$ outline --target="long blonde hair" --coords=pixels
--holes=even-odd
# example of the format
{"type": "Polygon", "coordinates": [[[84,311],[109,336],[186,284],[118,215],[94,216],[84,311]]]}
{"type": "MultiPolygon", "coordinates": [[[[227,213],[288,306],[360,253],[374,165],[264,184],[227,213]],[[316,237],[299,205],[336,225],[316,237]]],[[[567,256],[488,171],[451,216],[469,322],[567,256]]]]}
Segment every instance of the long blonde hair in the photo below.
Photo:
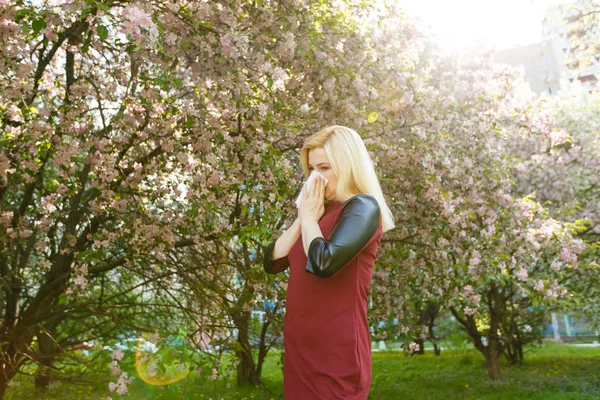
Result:
{"type": "Polygon", "coordinates": [[[336,200],[344,202],[354,196],[360,194],[372,194],[378,202],[381,212],[383,232],[393,229],[395,225],[393,216],[386,202],[372,161],[364,142],[357,132],[352,129],[342,126],[330,126],[319,131],[308,138],[301,150],[300,158],[305,177],[310,176],[309,163],[309,152],[314,149],[323,147],[338,178],[336,189],[336,200]]]}

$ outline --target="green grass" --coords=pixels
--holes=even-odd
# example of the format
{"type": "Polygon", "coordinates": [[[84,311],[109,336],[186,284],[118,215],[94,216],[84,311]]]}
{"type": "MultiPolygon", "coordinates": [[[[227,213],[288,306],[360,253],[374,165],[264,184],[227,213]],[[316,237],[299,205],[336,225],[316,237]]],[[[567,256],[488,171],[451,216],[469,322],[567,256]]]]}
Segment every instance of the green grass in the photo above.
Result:
{"type": "Polygon", "coordinates": [[[373,380],[370,398],[375,399],[503,399],[600,399],[600,348],[580,348],[550,344],[546,344],[542,348],[532,349],[525,355],[524,365],[511,366],[503,361],[501,379],[494,381],[488,379],[484,358],[474,350],[446,351],[436,358],[432,353],[411,357],[389,352],[373,354],[373,380]]]}
{"type": "MultiPolygon", "coordinates": [[[[600,399],[600,348],[581,348],[550,343],[527,351],[524,365],[510,366],[503,359],[501,380],[489,381],[483,357],[474,350],[444,351],[438,358],[429,352],[422,356],[411,356],[395,351],[373,353],[373,379],[369,399],[503,399],[557,400],[562,399],[600,399]]],[[[279,354],[273,352],[267,360],[263,372],[263,386],[239,388],[234,384],[228,389],[225,382],[204,380],[193,374],[174,384],[159,387],[148,385],[136,377],[129,387],[129,395],[122,397],[130,399],[265,399],[283,399],[281,364],[278,364],[279,354]]],[[[43,393],[35,390],[29,380],[23,379],[9,393],[8,399],[82,399],[99,400],[111,395],[114,399],[121,398],[110,393],[106,384],[80,386],[60,384],[43,393]]],[[[233,375],[229,382],[233,382],[233,375]]]]}

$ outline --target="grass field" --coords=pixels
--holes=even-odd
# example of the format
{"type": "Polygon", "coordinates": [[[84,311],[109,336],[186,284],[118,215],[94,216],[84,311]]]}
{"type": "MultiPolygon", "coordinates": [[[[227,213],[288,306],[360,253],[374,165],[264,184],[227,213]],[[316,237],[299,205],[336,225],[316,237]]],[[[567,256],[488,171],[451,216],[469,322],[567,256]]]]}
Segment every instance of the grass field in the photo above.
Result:
{"type": "MultiPolygon", "coordinates": [[[[430,353],[421,356],[408,356],[397,351],[373,352],[373,378],[369,399],[509,399],[555,400],[562,399],[600,399],[600,347],[577,347],[566,345],[546,344],[541,347],[530,349],[525,356],[525,364],[516,366],[502,365],[502,378],[494,382],[488,379],[483,357],[474,350],[443,351],[439,358],[430,353]]],[[[177,383],[165,386],[151,386],[136,377],[129,387],[129,395],[116,396],[108,391],[108,384],[82,385],[57,384],[46,392],[36,391],[29,380],[20,380],[7,395],[8,399],[78,399],[101,400],[111,395],[113,399],[123,398],[132,399],[283,399],[282,372],[278,354],[274,353],[267,360],[263,374],[263,386],[240,388],[234,386],[227,388],[224,382],[199,379],[196,375],[191,375],[177,383]]]]}

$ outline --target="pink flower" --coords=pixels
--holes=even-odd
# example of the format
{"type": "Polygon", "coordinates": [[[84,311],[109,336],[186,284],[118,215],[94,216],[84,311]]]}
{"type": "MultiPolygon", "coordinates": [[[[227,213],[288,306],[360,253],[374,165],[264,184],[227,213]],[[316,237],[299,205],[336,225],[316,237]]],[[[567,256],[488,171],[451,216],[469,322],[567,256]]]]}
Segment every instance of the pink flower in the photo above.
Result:
{"type": "Polygon", "coordinates": [[[481,260],[480,254],[477,250],[473,250],[470,261],[469,260],[469,265],[473,267],[478,266],[481,260]]]}
{"type": "Polygon", "coordinates": [[[414,342],[413,342],[409,344],[409,352],[412,353],[416,352],[420,350],[420,345],[414,342]]]}
{"type": "Polygon", "coordinates": [[[542,280],[539,280],[534,287],[534,289],[540,292],[542,292],[544,289],[544,284],[542,280]]]}
{"type": "Polygon", "coordinates": [[[564,130],[559,130],[561,131],[554,131],[550,133],[551,144],[553,148],[554,147],[563,144],[567,142],[569,138],[567,134],[564,130]]]}
{"type": "Polygon", "coordinates": [[[520,268],[518,272],[516,274],[517,278],[521,281],[526,281],[528,277],[528,273],[527,269],[521,268],[520,268]]]}
{"type": "Polygon", "coordinates": [[[129,5],[124,9],[123,14],[124,21],[121,25],[125,33],[130,35],[139,43],[143,39],[141,28],[145,30],[150,38],[153,39],[157,38],[158,34],[158,30],[150,15],[145,11],[134,5],[129,5]]]}
{"type": "Polygon", "coordinates": [[[113,375],[118,375],[121,371],[118,365],[116,360],[113,360],[110,364],[110,368],[112,376],[113,375]]]}
{"type": "Polygon", "coordinates": [[[470,285],[466,285],[464,288],[465,294],[467,297],[471,296],[474,292],[473,287],[470,285]]]}
{"type": "Polygon", "coordinates": [[[117,350],[114,351],[112,355],[112,358],[116,360],[122,360],[124,356],[124,353],[122,351],[117,349],[117,350]]]}
{"type": "Polygon", "coordinates": [[[134,5],[130,5],[123,10],[123,16],[131,25],[135,25],[137,28],[133,29],[139,31],[139,27],[148,28],[152,27],[154,23],[151,17],[148,13],[134,5]]]}
{"type": "Polygon", "coordinates": [[[564,261],[565,262],[570,262],[571,258],[570,248],[564,248],[563,249],[559,255],[560,260],[564,261]]]}
{"type": "Polygon", "coordinates": [[[238,53],[234,43],[230,35],[226,34],[225,34],[223,35],[222,35],[220,40],[221,48],[221,54],[226,57],[230,58],[234,58],[238,57],[238,53]]]}
{"type": "Polygon", "coordinates": [[[9,119],[16,122],[23,122],[21,111],[16,105],[12,104],[8,109],[9,119]]]}

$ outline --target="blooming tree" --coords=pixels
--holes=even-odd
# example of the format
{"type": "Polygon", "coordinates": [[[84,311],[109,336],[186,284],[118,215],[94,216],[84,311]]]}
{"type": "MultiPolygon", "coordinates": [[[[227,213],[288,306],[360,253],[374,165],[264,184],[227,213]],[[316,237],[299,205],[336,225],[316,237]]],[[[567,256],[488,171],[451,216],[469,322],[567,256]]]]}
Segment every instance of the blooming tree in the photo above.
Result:
{"type": "Polygon", "coordinates": [[[490,378],[500,377],[500,358],[503,353],[518,360],[524,340],[521,336],[525,314],[531,305],[551,303],[566,293],[559,283],[570,268],[577,267],[577,256],[583,249],[582,244],[574,240],[559,221],[553,220],[547,212],[531,198],[513,196],[514,185],[510,181],[514,177],[516,161],[509,151],[512,142],[523,135],[549,135],[552,127],[528,110],[534,97],[519,83],[521,79],[515,72],[482,59],[476,60],[439,62],[424,90],[423,98],[422,124],[416,124],[398,147],[405,147],[404,161],[387,164],[397,166],[394,174],[405,179],[394,196],[402,197],[413,216],[403,228],[407,230],[381,261],[375,288],[382,307],[374,314],[387,320],[396,313],[398,321],[408,323],[397,328],[396,334],[410,338],[426,338],[428,326],[410,326],[420,322],[419,314],[430,300],[443,303],[469,334],[475,346],[486,357],[490,378]]]}
{"type": "MultiPolygon", "coordinates": [[[[292,201],[300,176],[295,152],[305,136],[325,125],[339,122],[360,128],[367,125],[369,106],[377,97],[384,72],[398,81],[389,88],[403,89],[413,68],[418,42],[402,41],[401,52],[393,56],[404,62],[391,69],[369,44],[379,39],[366,35],[366,18],[372,10],[357,2],[340,2],[335,8],[321,2],[141,2],[74,0],[67,3],[0,2],[0,130],[0,260],[3,306],[0,393],[25,364],[38,359],[25,354],[44,351],[31,345],[58,337],[72,321],[75,302],[93,302],[100,307],[88,309],[87,317],[106,315],[128,325],[127,332],[153,331],[155,323],[133,312],[125,318],[120,296],[107,296],[107,288],[131,294],[137,301],[128,303],[135,308],[159,297],[179,316],[191,318],[192,337],[204,337],[202,330],[214,328],[209,337],[232,321],[238,331],[238,380],[257,382],[261,367],[253,363],[247,333],[252,306],[259,303],[258,295],[275,279],[259,273],[263,242],[295,216],[292,201]],[[203,298],[181,302],[186,293],[204,294],[190,285],[206,282],[209,274],[220,273],[212,294],[225,293],[233,303],[226,310],[203,298]],[[204,324],[202,316],[217,322],[204,324]]],[[[110,387],[124,393],[126,377],[110,387]]],[[[281,289],[265,293],[281,302],[281,289]]],[[[400,24],[411,39],[411,27],[400,24]]],[[[52,358],[45,357],[45,367],[51,367],[52,358]]]]}
{"type": "Polygon", "coordinates": [[[581,256],[581,267],[566,279],[571,292],[565,306],[584,313],[594,328],[599,327],[598,310],[600,287],[597,280],[598,270],[600,227],[600,167],[597,155],[600,150],[600,140],[597,133],[600,125],[600,94],[596,91],[590,91],[577,81],[570,85],[566,83],[556,96],[540,99],[540,113],[555,121],[555,128],[549,138],[534,138],[516,143],[515,153],[522,159],[517,168],[522,171],[516,181],[518,192],[523,194],[534,193],[538,201],[546,205],[554,217],[567,223],[573,233],[587,244],[586,250],[581,256]]]}

